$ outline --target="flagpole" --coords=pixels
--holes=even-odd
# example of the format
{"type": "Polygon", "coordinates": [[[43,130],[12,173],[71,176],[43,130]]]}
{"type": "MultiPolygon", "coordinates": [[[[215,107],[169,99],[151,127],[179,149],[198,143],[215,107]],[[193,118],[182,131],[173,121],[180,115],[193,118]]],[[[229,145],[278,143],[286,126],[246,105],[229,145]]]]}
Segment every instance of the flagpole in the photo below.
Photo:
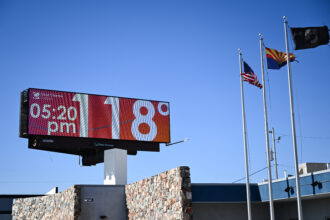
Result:
{"type": "Polygon", "coordinates": [[[252,220],[251,208],[250,193],[249,173],[248,162],[247,146],[246,133],[246,129],[245,110],[244,100],[243,81],[243,76],[241,76],[242,70],[242,56],[241,49],[238,49],[239,53],[239,59],[240,71],[240,75],[241,95],[242,110],[243,126],[243,139],[244,145],[245,163],[246,183],[246,188],[247,202],[248,220],[252,220]]]}
{"type": "Polygon", "coordinates": [[[298,217],[299,220],[303,220],[302,209],[301,199],[300,186],[300,181],[298,165],[298,157],[296,139],[295,123],[294,112],[293,98],[292,89],[291,74],[290,65],[290,61],[289,56],[290,58],[288,42],[287,25],[287,17],[285,16],[283,17],[284,23],[285,37],[286,47],[287,61],[288,79],[289,89],[290,105],[291,119],[292,133],[293,147],[294,153],[295,169],[297,196],[298,217]]]}
{"type": "Polygon", "coordinates": [[[266,97],[266,91],[264,71],[263,54],[263,39],[261,34],[259,32],[260,43],[260,47],[261,65],[262,74],[263,92],[264,114],[265,128],[266,150],[267,156],[268,178],[269,200],[270,208],[270,214],[271,220],[275,220],[273,201],[272,182],[271,165],[270,160],[269,143],[268,124],[267,110],[266,97]]]}

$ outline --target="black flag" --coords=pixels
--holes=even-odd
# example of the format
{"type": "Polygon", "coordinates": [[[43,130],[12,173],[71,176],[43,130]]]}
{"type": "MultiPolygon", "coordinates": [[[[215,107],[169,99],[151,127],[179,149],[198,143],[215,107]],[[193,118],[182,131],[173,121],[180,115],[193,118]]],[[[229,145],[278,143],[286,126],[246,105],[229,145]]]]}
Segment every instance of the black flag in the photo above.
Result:
{"type": "Polygon", "coordinates": [[[295,50],[303,49],[314,48],[321,45],[325,45],[329,43],[329,30],[327,26],[322,26],[324,27],[313,27],[295,28],[291,28],[291,31],[293,39],[295,43],[295,50]]]}

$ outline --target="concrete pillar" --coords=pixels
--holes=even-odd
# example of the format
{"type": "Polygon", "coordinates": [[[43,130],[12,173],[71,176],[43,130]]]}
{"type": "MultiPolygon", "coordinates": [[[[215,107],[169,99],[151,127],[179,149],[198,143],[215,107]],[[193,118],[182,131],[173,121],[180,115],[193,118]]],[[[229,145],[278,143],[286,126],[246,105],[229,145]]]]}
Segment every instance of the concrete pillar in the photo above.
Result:
{"type": "Polygon", "coordinates": [[[112,149],[104,151],[104,185],[126,185],[127,183],[127,150],[117,149],[112,149]]]}

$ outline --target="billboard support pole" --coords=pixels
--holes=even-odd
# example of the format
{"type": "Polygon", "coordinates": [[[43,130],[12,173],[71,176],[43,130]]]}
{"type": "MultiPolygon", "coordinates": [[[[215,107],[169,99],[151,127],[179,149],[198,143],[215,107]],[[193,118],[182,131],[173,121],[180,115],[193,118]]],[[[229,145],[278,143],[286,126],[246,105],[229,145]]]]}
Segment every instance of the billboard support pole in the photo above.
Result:
{"type": "Polygon", "coordinates": [[[104,152],[104,185],[126,185],[127,183],[127,150],[119,149],[114,148],[116,149],[112,149],[106,150],[104,152]]]}

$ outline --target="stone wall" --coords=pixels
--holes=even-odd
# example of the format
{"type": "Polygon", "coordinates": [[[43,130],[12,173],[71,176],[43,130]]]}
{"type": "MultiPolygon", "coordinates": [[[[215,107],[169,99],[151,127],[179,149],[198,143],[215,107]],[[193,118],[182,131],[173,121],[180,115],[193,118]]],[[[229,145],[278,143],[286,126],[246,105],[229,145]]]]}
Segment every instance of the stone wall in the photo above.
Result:
{"type": "MultiPolygon", "coordinates": [[[[163,219],[188,220],[192,219],[192,199],[191,188],[190,171],[189,167],[179,167],[125,186],[126,202],[128,219],[163,219]]],[[[62,192],[51,195],[26,198],[14,199],[12,210],[12,219],[58,219],[69,220],[88,219],[84,215],[81,209],[82,205],[81,198],[83,198],[81,194],[84,186],[75,185],[62,192]]],[[[94,212],[100,212],[101,209],[95,209],[94,212]]],[[[121,204],[125,205],[124,198],[121,204]]],[[[87,185],[85,190],[90,190],[87,185]]],[[[116,207],[109,207],[110,210],[116,207]]],[[[93,213],[98,215],[103,213],[93,213]]]]}
{"type": "Polygon", "coordinates": [[[178,167],[146,179],[125,186],[126,196],[126,203],[128,211],[128,219],[178,219],[187,220],[192,219],[192,199],[191,188],[190,171],[189,167],[178,167]]]}
{"type": "Polygon", "coordinates": [[[73,186],[63,191],[63,192],[51,195],[36,197],[14,199],[13,203],[12,212],[12,219],[54,219],[73,220],[78,219],[80,212],[80,190],[79,186],[73,186]]]}

